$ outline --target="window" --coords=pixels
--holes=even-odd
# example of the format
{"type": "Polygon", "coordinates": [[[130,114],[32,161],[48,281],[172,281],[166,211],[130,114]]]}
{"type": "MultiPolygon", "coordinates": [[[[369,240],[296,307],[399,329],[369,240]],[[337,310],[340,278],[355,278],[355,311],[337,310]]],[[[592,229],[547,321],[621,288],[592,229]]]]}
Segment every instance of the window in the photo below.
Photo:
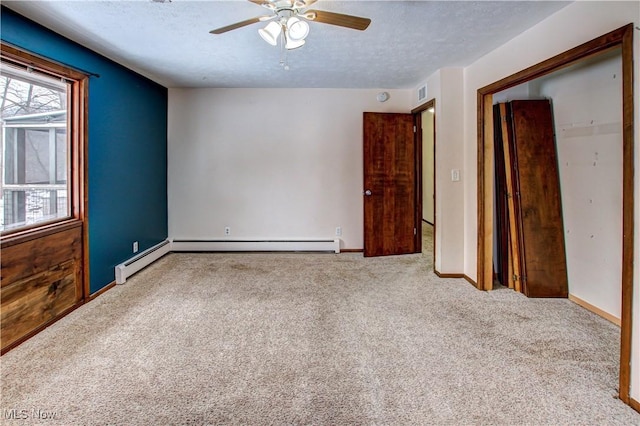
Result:
{"type": "Polygon", "coordinates": [[[1,125],[0,172],[0,232],[5,235],[75,218],[80,219],[81,201],[83,197],[79,153],[83,151],[79,145],[83,139],[80,104],[82,100],[86,76],[2,44],[2,66],[0,70],[0,121],[1,125]]]}
{"type": "Polygon", "coordinates": [[[69,147],[67,127],[67,94],[69,90],[69,84],[32,71],[25,71],[6,65],[0,72],[0,80],[2,132],[2,192],[0,196],[0,230],[15,229],[63,218],[68,218],[70,214],[68,193],[69,173],[67,166],[68,162],[69,147]]]}

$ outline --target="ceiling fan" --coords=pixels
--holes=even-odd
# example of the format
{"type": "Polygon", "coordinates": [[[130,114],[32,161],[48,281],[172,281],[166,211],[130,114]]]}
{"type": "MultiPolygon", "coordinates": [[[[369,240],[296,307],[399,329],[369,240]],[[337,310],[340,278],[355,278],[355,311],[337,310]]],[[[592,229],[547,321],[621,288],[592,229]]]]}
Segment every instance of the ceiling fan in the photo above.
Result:
{"type": "Polygon", "coordinates": [[[271,21],[266,27],[258,30],[261,37],[270,44],[276,46],[280,38],[284,47],[289,50],[300,47],[305,44],[305,39],[310,31],[307,21],[316,22],[360,30],[364,30],[370,25],[371,19],[349,15],[319,10],[306,9],[318,0],[247,0],[270,10],[272,14],[255,17],[210,31],[211,34],[220,34],[259,22],[271,21]]]}

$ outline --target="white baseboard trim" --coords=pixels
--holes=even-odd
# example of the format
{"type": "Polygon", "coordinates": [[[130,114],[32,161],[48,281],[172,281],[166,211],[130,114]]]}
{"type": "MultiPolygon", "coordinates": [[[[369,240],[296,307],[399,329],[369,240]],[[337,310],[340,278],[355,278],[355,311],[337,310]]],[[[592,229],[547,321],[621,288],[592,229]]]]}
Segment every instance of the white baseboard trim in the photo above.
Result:
{"type": "Polygon", "coordinates": [[[115,267],[116,284],[124,284],[127,278],[154,262],[162,257],[171,251],[171,243],[168,239],[162,242],[120,264],[115,267]]]}
{"type": "Polygon", "coordinates": [[[172,251],[176,252],[185,251],[204,251],[239,252],[244,251],[251,252],[280,251],[331,252],[340,253],[340,239],[312,239],[308,240],[173,240],[171,246],[172,251]]]}

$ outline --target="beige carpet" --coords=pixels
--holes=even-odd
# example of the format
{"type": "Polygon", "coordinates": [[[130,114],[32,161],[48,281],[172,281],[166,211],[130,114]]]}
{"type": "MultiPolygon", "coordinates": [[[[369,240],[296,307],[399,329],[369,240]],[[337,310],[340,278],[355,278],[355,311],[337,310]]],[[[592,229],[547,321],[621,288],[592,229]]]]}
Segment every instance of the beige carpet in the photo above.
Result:
{"type": "Polygon", "coordinates": [[[8,413],[26,413],[32,423],[35,409],[56,414],[50,424],[73,425],[333,424],[536,425],[640,425],[640,415],[615,398],[618,372],[619,328],[566,300],[532,300],[507,289],[482,293],[461,279],[438,279],[432,272],[431,247],[426,247],[427,254],[368,259],[359,254],[171,254],[2,357],[2,424],[26,424],[6,419],[8,413]]]}

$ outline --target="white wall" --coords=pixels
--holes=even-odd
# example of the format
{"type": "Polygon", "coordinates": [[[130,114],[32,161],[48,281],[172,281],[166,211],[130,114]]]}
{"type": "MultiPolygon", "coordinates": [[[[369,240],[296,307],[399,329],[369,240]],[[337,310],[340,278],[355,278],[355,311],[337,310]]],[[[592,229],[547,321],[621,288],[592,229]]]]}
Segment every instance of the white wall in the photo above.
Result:
{"type": "Polygon", "coordinates": [[[527,82],[513,87],[497,93],[493,95],[493,102],[494,104],[507,102],[513,100],[534,99],[531,95],[530,88],[530,84],[531,83],[527,82]]]}
{"type": "MultiPolygon", "coordinates": [[[[463,68],[441,68],[418,87],[427,86],[427,100],[435,99],[435,122],[436,134],[435,143],[436,147],[435,168],[436,199],[435,206],[435,270],[443,274],[459,274],[463,272],[463,228],[464,182],[467,177],[463,167],[462,149],[463,145],[463,68]],[[460,181],[455,182],[451,181],[451,171],[454,169],[460,170],[460,181]]],[[[413,107],[418,106],[416,86],[414,90],[413,107]]]]}
{"type": "Polygon", "coordinates": [[[561,189],[569,286],[569,293],[597,307],[619,319],[621,315],[622,237],[622,171],[623,167],[621,54],[618,50],[616,55],[601,56],[538,80],[536,85],[538,94],[552,100],[553,107],[561,189]]]}
{"type": "MultiPolygon", "coordinates": [[[[571,4],[464,69],[464,144],[462,149],[453,154],[464,157],[464,219],[455,225],[464,227],[464,244],[456,248],[464,251],[464,273],[474,280],[477,276],[477,96],[478,89],[620,27],[632,22],[636,26],[640,26],[640,5],[636,2],[576,2],[571,4]]],[[[634,339],[632,361],[632,396],[638,400],[640,396],[640,324],[640,286],[638,277],[640,276],[640,240],[636,226],[634,284],[636,289],[634,299],[634,322],[633,331],[634,339]]],[[[636,119],[635,136],[636,170],[640,170],[639,151],[640,119],[637,118],[640,110],[638,83],[640,79],[635,78],[635,105],[636,119]]],[[[637,31],[634,35],[634,52],[636,65],[640,57],[639,36],[637,31]]],[[[636,200],[640,200],[640,186],[637,171],[635,182],[636,200]]],[[[640,223],[640,209],[637,208],[635,214],[636,223],[640,223]]]]}
{"type": "Polygon", "coordinates": [[[387,90],[391,96],[386,103],[378,103],[375,95],[382,90],[302,89],[169,89],[168,158],[169,237],[175,239],[279,239],[334,238],[336,226],[342,227],[342,248],[363,249],[363,215],[362,192],[363,188],[362,117],[364,111],[381,112],[410,112],[411,90],[387,90]],[[228,225],[232,234],[225,238],[224,229],[228,225]]]}

